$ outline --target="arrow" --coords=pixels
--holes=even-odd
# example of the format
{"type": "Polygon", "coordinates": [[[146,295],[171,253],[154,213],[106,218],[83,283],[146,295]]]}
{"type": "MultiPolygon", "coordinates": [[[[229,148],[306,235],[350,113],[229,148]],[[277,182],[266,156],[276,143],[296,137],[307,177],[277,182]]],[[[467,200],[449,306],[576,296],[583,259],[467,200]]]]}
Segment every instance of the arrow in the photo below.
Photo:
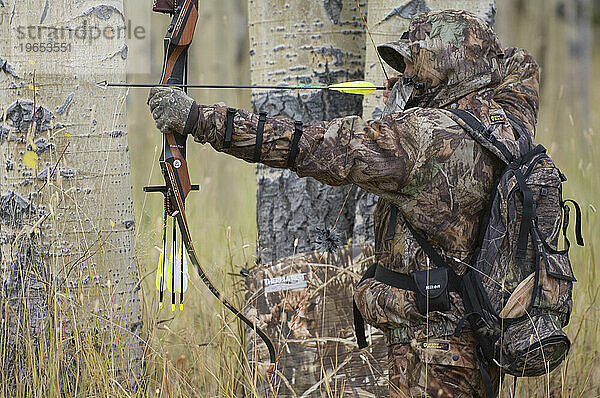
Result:
{"type": "Polygon", "coordinates": [[[167,226],[167,216],[168,215],[164,214],[163,219],[163,230],[162,249],[160,249],[160,253],[157,270],[156,281],[156,287],[159,292],[159,309],[162,309],[163,305],[163,296],[165,288],[165,278],[164,280],[165,272],[165,265],[166,261],[165,256],[167,240],[166,236],[167,226]]]}
{"type": "Polygon", "coordinates": [[[328,90],[361,95],[366,95],[378,90],[385,90],[386,88],[382,86],[376,86],[372,83],[364,81],[353,81],[345,82],[324,86],[301,86],[247,85],[231,85],[209,84],[144,84],[110,83],[106,81],[97,82],[96,86],[105,89],[109,87],[124,87],[141,88],[164,87],[196,88],[199,89],[258,89],[281,90],[328,90]]]}

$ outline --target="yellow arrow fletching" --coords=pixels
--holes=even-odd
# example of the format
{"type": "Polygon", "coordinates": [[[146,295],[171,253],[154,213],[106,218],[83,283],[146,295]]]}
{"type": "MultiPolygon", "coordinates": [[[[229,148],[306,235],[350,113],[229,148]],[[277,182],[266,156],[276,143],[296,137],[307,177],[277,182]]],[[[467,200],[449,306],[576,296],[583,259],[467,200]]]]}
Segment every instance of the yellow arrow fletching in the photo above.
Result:
{"type": "Polygon", "coordinates": [[[158,263],[156,279],[156,288],[159,292],[160,291],[164,289],[161,289],[161,285],[164,286],[163,275],[162,271],[163,271],[164,254],[164,250],[161,250],[158,263]]]}
{"type": "Polygon", "coordinates": [[[376,87],[373,83],[365,81],[350,81],[348,82],[339,83],[328,86],[329,89],[345,93],[364,95],[370,94],[376,90],[376,87]]]}

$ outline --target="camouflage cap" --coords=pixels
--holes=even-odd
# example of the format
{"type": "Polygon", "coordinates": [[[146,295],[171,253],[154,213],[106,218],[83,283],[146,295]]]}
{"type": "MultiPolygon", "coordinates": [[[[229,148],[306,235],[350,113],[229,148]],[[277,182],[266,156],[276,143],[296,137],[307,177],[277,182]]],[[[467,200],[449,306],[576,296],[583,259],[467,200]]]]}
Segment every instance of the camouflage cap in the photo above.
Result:
{"type": "Polygon", "coordinates": [[[405,67],[404,57],[405,58],[412,62],[412,55],[410,49],[410,42],[406,37],[397,41],[387,43],[377,46],[377,50],[382,59],[390,66],[397,71],[401,73],[404,71],[405,67]]]}

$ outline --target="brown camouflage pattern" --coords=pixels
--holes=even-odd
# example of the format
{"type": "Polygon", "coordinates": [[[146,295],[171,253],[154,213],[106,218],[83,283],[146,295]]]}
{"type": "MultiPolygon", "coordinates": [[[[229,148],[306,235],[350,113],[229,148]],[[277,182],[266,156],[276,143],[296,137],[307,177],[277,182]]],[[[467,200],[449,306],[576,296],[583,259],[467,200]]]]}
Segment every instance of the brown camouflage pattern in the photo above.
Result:
{"type": "MultiPolygon", "coordinates": [[[[347,287],[356,285],[367,268],[374,263],[374,249],[372,245],[341,246],[336,253],[308,252],[284,258],[270,264],[262,264],[251,271],[246,281],[246,300],[253,305],[248,314],[258,320],[259,325],[269,336],[281,354],[277,363],[278,376],[275,380],[276,397],[327,396],[328,388],[332,395],[356,398],[368,398],[384,396],[388,391],[387,370],[380,358],[386,357],[386,347],[383,334],[373,328],[369,337],[371,344],[368,349],[359,350],[354,339],[352,308],[352,291],[347,287]],[[306,287],[297,287],[293,289],[267,292],[265,280],[285,277],[296,281],[301,280],[306,282],[306,287]]],[[[247,358],[255,358],[255,348],[261,358],[268,358],[265,345],[252,334],[248,333],[247,358]]]]}
{"type": "MultiPolygon", "coordinates": [[[[434,339],[415,341],[403,344],[397,344],[390,346],[388,351],[390,380],[390,398],[423,397],[425,393],[427,397],[439,397],[450,398],[454,397],[467,398],[483,398],[483,386],[477,362],[473,356],[473,346],[475,339],[472,335],[466,334],[458,338],[451,336],[446,339],[434,339]]],[[[494,368],[489,368],[488,372],[495,390],[499,388],[499,372],[494,368]]]]}
{"type": "MultiPolygon", "coordinates": [[[[394,240],[384,241],[391,203],[396,203],[404,217],[429,238],[430,242],[446,253],[460,275],[466,271],[465,265],[473,251],[479,217],[490,194],[493,179],[499,168],[499,161],[470,137],[468,133],[443,110],[426,108],[414,108],[405,112],[393,114],[381,121],[365,121],[358,117],[352,116],[305,126],[295,167],[296,172],[302,176],[310,176],[328,184],[337,185],[355,183],[381,197],[376,213],[376,250],[378,262],[395,270],[406,273],[427,268],[426,259],[405,227],[403,219],[399,218],[394,240]]],[[[235,128],[232,147],[224,151],[223,144],[226,109],[225,105],[201,106],[199,125],[195,139],[250,162],[254,155],[255,132],[258,116],[243,110],[238,110],[234,120],[235,128]]],[[[416,313],[410,291],[406,292],[368,280],[357,292],[357,302],[376,306],[371,310],[360,308],[367,314],[373,314],[372,323],[383,328],[411,327],[418,331],[425,318],[416,313]],[[368,297],[379,297],[378,305],[368,297]]],[[[267,118],[263,139],[262,162],[273,167],[285,167],[294,128],[293,121],[281,118],[267,118]]],[[[464,97],[452,105],[472,112],[489,124],[489,114],[502,112],[502,108],[493,100],[493,89],[485,89],[464,97]]],[[[439,321],[442,326],[433,335],[445,335],[463,311],[457,301],[449,314],[430,313],[429,322],[439,321]]],[[[499,136],[510,137],[514,134],[508,123],[493,125],[499,136]]],[[[528,100],[537,104],[537,96],[528,100]]],[[[408,341],[413,337],[416,332],[412,332],[408,341]]]]}
{"type": "MultiPolygon", "coordinates": [[[[414,68],[428,86],[416,99],[424,106],[389,115],[380,121],[364,120],[357,115],[305,125],[299,146],[300,150],[292,169],[301,177],[309,176],[329,185],[355,184],[380,196],[375,215],[375,257],[380,264],[395,271],[406,273],[429,268],[428,260],[405,226],[405,219],[431,242],[459,275],[464,273],[473,255],[480,217],[490,196],[494,179],[501,171],[501,163],[490,151],[473,140],[467,131],[445,111],[434,106],[454,107],[470,111],[508,145],[515,148],[513,128],[507,122],[492,124],[490,114],[504,114],[504,107],[525,122],[533,137],[538,107],[538,66],[526,50],[509,48],[502,53],[493,32],[484,22],[463,12],[454,12],[449,15],[434,13],[419,17],[411,26],[410,38],[415,41],[413,48],[414,68]],[[391,204],[399,208],[395,237],[385,240],[391,204]]],[[[418,340],[445,338],[453,332],[464,311],[457,295],[452,294],[451,310],[445,313],[431,312],[425,317],[416,311],[413,292],[388,286],[373,279],[367,279],[357,287],[354,296],[366,322],[381,329],[390,345],[405,345],[418,340]]],[[[239,109],[235,116],[232,148],[223,148],[226,118],[225,105],[201,106],[195,140],[250,162],[253,158],[258,115],[239,109]]],[[[271,167],[286,168],[294,121],[282,118],[266,118],[261,162],[271,167]]],[[[474,371],[472,379],[479,377],[474,371]]]]}

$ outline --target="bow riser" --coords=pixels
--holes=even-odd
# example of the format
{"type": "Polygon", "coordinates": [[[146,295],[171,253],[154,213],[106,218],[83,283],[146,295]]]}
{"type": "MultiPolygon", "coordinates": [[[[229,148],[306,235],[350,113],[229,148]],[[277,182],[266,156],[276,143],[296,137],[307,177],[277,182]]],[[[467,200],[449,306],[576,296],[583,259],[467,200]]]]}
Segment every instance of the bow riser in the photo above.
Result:
{"type": "MultiPolygon", "coordinates": [[[[182,5],[172,4],[176,8],[170,25],[164,39],[164,48],[165,56],[162,74],[160,84],[183,84],[187,66],[187,53],[193,37],[198,17],[198,0],[186,0],[182,5]]],[[[170,190],[169,212],[178,210],[172,206],[172,200],[180,196],[184,201],[191,189],[189,174],[186,159],[186,136],[174,134],[164,134],[163,149],[160,161],[161,167],[167,186],[170,190]],[[170,174],[173,174],[173,179],[170,174]]]]}
{"type": "Polygon", "coordinates": [[[178,134],[164,134],[163,148],[163,152],[159,160],[164,178],[167,183],[167,187],[171,188],[175,200],[179,196],[184,200],[192,189],[187,163],[185,159],[186,147],[186,137],[178,134]]]}
{"type": "MultiPolygon", "coordinates": [[[[176,219],[189,260],[196,268],[201,279],[215,297],[221,301],[223,305],[257,333],[267,346],[271,363],[268,372],[268,381],[272,378],[275,369],[276,355],[274,346],[267,335],[252,321],[230,303],[213,284],[204,271],[196,255],[191,238],[188,222],[185,212],[185,199],[191,190],[198,190],[197,186],[191,186],[186,159],[185,161],[187,136],[179,134],[164,134],[163,143],[163,150],[159,160],[165,181],[165,187],[145,187],[146,192],[162,192],[165,196],[165,212],[176,219]]],[[[155,11],[173,14],[171,24],[164,39],[165,53],[163,69],[160,84],[184,84],[187,67],[187,52],[193,37],[198,17],[198,0],[187,0],[181,5],[172,0],[155,0],[154,7],[155,11]]],[[[175,287],[172,285],[172,307],[175,311],[175,287]]],[[[176,233],[174,233],[172,255],[176,249],[176,233]]],[[[161,282],[164,277],[164,268],[159,281],[162,299],[162,286],[161,282]]],[[[166,257],[166,248],[163,248],[163,256],[166,257]]],[[[171,275],[171,283],[175,277],[171,275]]],[[[171,274],[174,272],[171,266],[171,274]]]]}
{"type": "Polygon", "coordinates": [[[187,48],[180,46],[172,46],[169,39],[165,38],[165,52],[167,55],[164,63],[163,72],[161,77],[160,84],[169,85],[178,85],[183,84],[184,77],[187,61],[187,48]]]}

